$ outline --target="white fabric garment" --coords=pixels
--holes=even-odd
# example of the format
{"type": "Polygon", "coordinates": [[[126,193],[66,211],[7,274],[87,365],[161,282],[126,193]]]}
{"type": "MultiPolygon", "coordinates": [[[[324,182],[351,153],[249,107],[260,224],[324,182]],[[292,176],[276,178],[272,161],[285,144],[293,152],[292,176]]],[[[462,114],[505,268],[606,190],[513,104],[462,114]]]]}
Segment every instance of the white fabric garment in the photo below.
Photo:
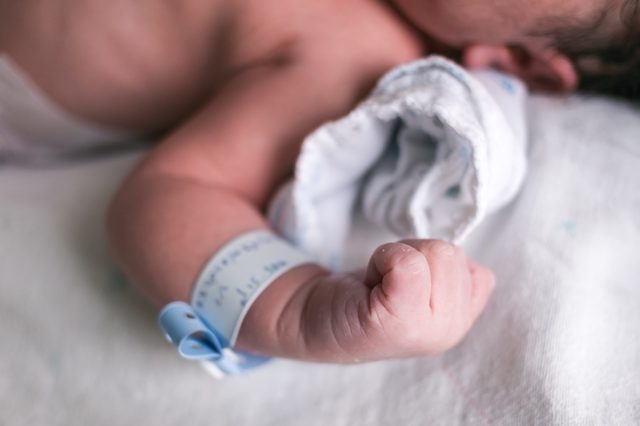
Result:
{"type": "Polygon", "coordinates": [[[0,158],[27,157],[44,157],[66,151],[108,145],[134,138],[132,134],[92,123],[73,116],[51,101],[6,54],[0,54],[0,158]]]}
{"type": "Polygon", "coordinates": [[[294,180],[284,186],[274,199],[268,216],[276,229],[327,267],[338,270],[345,266],[345,242],[354,236],[353,218],[360,213],[379,230],[396,237],[442,238],[459,243],[485,216],[508,203],[516,194],[524,178],[526,165],[525,87],[514,78],[492,71],[479,71],[472,74],[446,59],[435,56],[402,66],[388,73],[380,82],[370,97],[345,118],[326,124],[306,138],[296,165],[294,180]]]}

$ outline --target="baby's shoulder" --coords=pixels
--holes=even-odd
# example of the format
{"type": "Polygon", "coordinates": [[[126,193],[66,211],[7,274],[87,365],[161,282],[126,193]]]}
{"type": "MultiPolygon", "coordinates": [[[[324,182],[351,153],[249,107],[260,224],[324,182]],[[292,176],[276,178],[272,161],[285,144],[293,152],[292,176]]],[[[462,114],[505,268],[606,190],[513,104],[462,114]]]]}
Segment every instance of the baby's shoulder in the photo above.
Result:
{"type": "Polygon", "coordinates": [[[419,34],[402,20],[385,2],[366,0],[338,1],[320,0],[316,17],[310,16],[300,41],[303,45],[304,55],[330,61],[330,66],[339,69],[343,67],[361,72],[366,69],[370,72],[385,72],[390,68],[424,55],[426,49],[419,34]]]}
{"type": "MultiPolygon", "coordinates": [[[[334,101],[341,104],[340,110],[344,111],[352,107],[367,94],[379,78],[392,68],[423,56],[426,50],[421,36],[383,2],[368,0],[321,0],[305,3],[306,7],[297,6],[302,2],[295,0],[285,14],[288,18],[286,22],[281,22],[279,34],[283,40],[277,46],[285,46],[285,50],[277,50],[270,63],[278,63],[276,58],[285,59],[283,63],[294,62],[299,66],[299,74],[305,74],[294,84],[312,84],[335,97],[334,101]]],[[[280,0],[287,4],[290,0],[280,0]]]]}

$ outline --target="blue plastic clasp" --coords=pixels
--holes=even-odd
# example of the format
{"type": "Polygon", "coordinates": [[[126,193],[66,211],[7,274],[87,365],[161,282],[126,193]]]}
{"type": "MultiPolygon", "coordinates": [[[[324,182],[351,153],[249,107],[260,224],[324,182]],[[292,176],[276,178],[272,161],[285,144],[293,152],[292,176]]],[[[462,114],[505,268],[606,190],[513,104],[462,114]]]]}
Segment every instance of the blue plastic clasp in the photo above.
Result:
{"type": "Polygon", "coordinates": [[[244,371],[261,365],[267,362],[270,358],[233,350],[226,345],[215,328],[207,325],[188,303],[181,302],[172,302],[164,307],[159,315],[159,325],[164,332],[168,340],[176,346],[180,355],[185,359],[203,361],[205,369],[213,375],[219,378],[227,375],[238,374],[244,371]]]}

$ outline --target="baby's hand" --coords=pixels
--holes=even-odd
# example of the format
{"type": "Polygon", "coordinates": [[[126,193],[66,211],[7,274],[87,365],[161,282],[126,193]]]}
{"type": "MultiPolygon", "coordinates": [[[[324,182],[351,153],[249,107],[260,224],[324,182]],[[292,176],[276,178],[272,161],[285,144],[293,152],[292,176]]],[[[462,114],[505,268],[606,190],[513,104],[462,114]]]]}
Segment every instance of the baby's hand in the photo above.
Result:
{"type": "Polygon", "coordinates": [[[334,274],[321,276],[312,283],[299,312],[299,338],[300,345],[304,345],[303,358],[320,361],[347,362],[427,355],[446,350],[457,344],[466,334],[485,306],[496,282],[491,271],[469,260],[459,248],[445,242],[434,240],[407,240],[402,242],[385,244],[377,249],[372,256],[366,273],[334,274]]]}

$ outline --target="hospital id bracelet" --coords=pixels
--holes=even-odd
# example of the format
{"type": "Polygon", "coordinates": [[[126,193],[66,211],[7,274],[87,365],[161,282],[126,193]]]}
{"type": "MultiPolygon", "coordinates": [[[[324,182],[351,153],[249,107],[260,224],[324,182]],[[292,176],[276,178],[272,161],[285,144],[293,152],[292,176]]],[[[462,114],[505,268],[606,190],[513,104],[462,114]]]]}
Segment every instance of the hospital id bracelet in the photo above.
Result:
{"type": "Polygon", "coordinates": [[[180,355],[187,359],[204,361],[205,369],[217,377],[238,373],[265,363],[269,358],[230,349],[235,343],[244,317],[255,300],[271,283],[286,272],[312,260],[281,238],[271,232],[265,231],[253,231],[242,235],[227,244],[211,258],[197,280],[192,296],[191,305],[183,302],[173,302],[164,307],[159,316],[159,322],[168,339],[176,346],[180,355]]]}

